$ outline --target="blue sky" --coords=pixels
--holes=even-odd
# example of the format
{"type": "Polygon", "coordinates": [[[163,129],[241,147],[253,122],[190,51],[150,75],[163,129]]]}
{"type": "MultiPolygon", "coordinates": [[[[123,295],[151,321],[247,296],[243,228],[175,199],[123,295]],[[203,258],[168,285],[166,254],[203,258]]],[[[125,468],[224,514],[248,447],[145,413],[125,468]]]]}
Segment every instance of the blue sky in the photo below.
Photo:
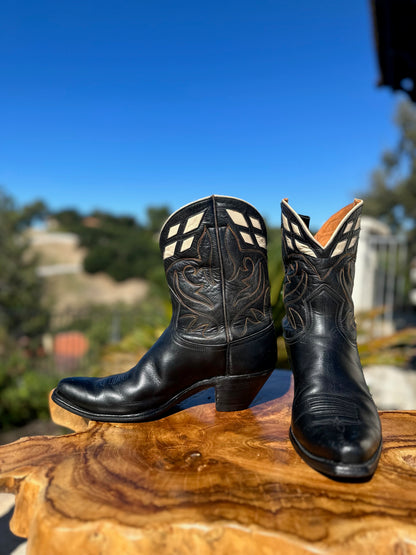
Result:
{"type": "Polygon", "coordinates": [[[174,210],[191,201],[213,193],[237,196],[255,205],[274,225],[280,222],[280,199],[286,196],[297,211],[311,215],[315,227],[368,186],[371,172],[379,162],[381,152],[395,143],[397,132],[392,120],[399,97],[385,88],[376,88],[378,73],[368,1],[244,0],[151,0],[87,1],[5,0],[0,7],[0,184],[21,204],[41,197],[54,209],[74,206],[85,213],[95,208],[142,217],[146,206],[167,204],[174,210]]]}

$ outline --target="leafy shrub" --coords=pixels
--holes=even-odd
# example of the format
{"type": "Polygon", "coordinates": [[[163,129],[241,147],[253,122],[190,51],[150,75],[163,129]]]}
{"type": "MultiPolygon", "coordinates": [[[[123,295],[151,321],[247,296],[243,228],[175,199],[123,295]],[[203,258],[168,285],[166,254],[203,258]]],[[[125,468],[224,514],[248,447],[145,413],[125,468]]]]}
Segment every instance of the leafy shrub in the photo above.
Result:
{"type": "Polygon", "coordinates": [[[21,426],[35,419],[41,418],[45,419],[49,418],[48,399],[48,394],[56,385],[58,377],[39,368],[38,364],[41,360],[29,358],[25,352],[16,345],[0,362],[0,422],[3,430],[21,426]]]}

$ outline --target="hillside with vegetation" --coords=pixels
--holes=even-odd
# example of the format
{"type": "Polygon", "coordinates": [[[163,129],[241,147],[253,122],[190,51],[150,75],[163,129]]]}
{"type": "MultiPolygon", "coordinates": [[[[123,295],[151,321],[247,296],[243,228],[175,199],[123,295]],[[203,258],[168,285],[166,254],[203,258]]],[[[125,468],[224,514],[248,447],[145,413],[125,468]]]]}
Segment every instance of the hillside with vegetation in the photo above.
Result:
{"type": "Polygon", "coordinates": [[[28,234],[31,251],[37,256],[38,264],[38,273],[42,276],[44,285],[43,297],[46,304],[54,314],[63,314],[67,312],[77,312],[89,305],[115,305],[119,303],[134,304],[142,300],[147,296],[149,289],[149,281],[142,278],[132,277],[118,282],[104,271],[91,274],[84,270],[84,261],[87,254],[87,249],[81,246],[78,236],[72,233],[33,229],[28,234]]]}

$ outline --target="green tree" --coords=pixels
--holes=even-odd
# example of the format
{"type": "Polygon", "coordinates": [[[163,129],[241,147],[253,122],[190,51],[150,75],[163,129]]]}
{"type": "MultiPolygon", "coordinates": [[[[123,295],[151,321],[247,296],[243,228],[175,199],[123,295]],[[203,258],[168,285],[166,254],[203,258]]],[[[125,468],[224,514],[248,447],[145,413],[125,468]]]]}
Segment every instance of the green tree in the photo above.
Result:
{"type": "Polygon", "coordinates": [[[0,189],[0,326],[9,337],[16,338],[24,336],[34,339],[42,334],[48,323],[49,313],[41,303],[42,291],[42,282],[36,273],[36,259],[30,253],[28,240],[24,233],[34,220],[44,218],[47,213],[47,207],[39,201],[21,208],[17,207],[12,198],[0,189]]]}
{"type": "Polygon", "coordinates": [[[399,104],[395,118],[396,123],[399,129],[399,139],[397,145],[391,150],[387,151],[383,154],[380,167],[373,173],[369,191],[362,194],[366,202],[364,208],[366,214],[380,219],[390,226],[393,231],[407,233],[412,254],[416,256],[416,108],[410,102],[404,101],[399,104]]]}
{"type": "Polygon", "coordinates": [[[68,208],[57,212],[54,216],[62,230],[74,233],[78,233],[78,231],[82,228],[83,224],[83,217],[76,209],[72,208],[68,208]]]}
{"type": "Polygon", "coordinates": [[[160,231],[164,223],[168,218],[170,214],[170,209],[166,206],[157,207],[149,206],[146,211],[147,219],[147,223],[146,227],[154,234],[159,234],[160,231]]]}
{"type": "Polygon", "coordinates": [[[37,260],[31,253],[26,232],[28,227],[37,219],[43,219],[48,213],[46,206],[38,201],[21,208],[16,206],[12,198],[0,189],[0,399],[0,428],[5,429],[23,424],[35,418],[48,416],[48,392],[56,382],[56,378],[36,370],[41,358],[36,356],[41,337],[48,327],[49,313],[41,303],[43,283],[36,273],[37,260]]]}

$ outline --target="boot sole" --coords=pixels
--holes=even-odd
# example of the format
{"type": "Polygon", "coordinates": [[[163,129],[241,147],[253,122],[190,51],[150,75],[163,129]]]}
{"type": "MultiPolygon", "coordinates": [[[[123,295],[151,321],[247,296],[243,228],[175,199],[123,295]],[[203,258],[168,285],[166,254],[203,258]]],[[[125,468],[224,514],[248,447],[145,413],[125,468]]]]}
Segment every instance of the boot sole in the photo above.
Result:
{"type": "Polygon", "coordinates": [[[254,400],[256,396],[274,370],[270,370],[257,374],[230,376],[223,376],[199,382],[184,390],[156,409],[152,409],[132,414],[102,414],[90,412],[73,405],[65,399],[60,396],[55,389],[52,393],[52,400],[58,405],[64,409],[90,420],[105,422],[123,423],[128,423],[148,421],[162,416],[178,403],[195,394],[211,387],[215,387],[216,410],[220,412],[226,412],[243,410],[247,409],[254,400]]]}
{"type": "Polygon", "coordinates": [[[318,457],[307,450],[298,442],[290,427],[289,435],[292,445],[300,457],[311,467],[321,473],[329,477],[343,481],[362,481],[369,480],[373,475],[377,467],[382,448],[382,441],[372,457],[368,461],[358,464],[344,463],[318,457]]]}

